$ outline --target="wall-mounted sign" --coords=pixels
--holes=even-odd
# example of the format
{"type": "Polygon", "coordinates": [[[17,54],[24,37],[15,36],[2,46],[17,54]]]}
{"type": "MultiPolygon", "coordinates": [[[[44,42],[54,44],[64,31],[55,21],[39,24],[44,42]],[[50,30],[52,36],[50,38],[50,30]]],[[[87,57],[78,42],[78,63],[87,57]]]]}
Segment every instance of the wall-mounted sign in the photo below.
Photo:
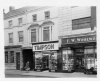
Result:
{"type": "Polygon", "coordinates": [[[77,37],[67,38],[63,38],[62,40],[62,44],[69,44],[74,43],[78,43],[91,42],[96,42],[96,35],[91,35],[89,36],[85,36],[77,37]]]}
{"type": "Polygon", "coordinates": [[[58,43],[48,43],[44,44],[39,44],[33,45],[33,51],[43,51],[54,50],[58,50],[58,43]]]}

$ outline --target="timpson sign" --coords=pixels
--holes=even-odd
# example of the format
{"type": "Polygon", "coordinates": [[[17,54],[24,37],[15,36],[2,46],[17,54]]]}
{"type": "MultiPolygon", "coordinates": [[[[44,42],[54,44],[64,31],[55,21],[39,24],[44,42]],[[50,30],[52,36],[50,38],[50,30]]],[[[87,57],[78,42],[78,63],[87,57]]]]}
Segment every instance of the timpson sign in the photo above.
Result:
{"type": "Polygon", "coordinates": [[[68,44],[77,43],[81,43],[92,42],[96,42],[96,35],[91,35],[89,36],[85,36],[77,37],[67,38],[63,38],[62,40],[62,44],[68,44]]]}
{"type": "Polygon", "coordinates": [[[40,44],[33,45],[33,51],[45,51],[54,50],[58,50],[58,42],[56,43],[52,43],[40,44]]]}

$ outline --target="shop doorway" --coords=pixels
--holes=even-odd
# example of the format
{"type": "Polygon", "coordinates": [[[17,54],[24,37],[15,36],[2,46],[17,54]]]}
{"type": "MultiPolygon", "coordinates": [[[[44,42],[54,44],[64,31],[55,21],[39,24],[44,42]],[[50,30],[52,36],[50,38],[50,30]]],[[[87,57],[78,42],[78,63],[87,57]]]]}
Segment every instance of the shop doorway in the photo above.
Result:
{"type": "Polygon", "coordinates": [[[44,71],[44,70],[48,70],[49,68],[49,54],[43,54],[40,52],[36,52],[35,55],[35,70],[44,71]]]}
{"type": "Polygon", "coordinates": [[[29,65],[31,71],[32,70],[35,68],[35,60],[34,55],[32,49],[24,49],[23,52],[23,69],[25,67],[27,62],[29,61],[29,65]]]}
{"type": "Polygon", "coordinates": [[[75,72],[84,72],[84,49],[80,48],[82,49],[79,48],[77,50],[76,48],[74,52],[75,54],[75,65],[74,63],[75,67],[75,72]]]}
{"type": "Polygon", "coordinates": [[[41,71],[49,70],[50,72],[53,71],[57,70],[57,53],[55,52],[56,53],[44,52],[35,52],[35,70],[38,71],[38,70],[41,71]]]}
{"type": "Polygon", "coordinates": [[[20,70],[20,52],[16,52],[16,69],[19,70],[20,70]]]}
{"type": "Polygon", "coordinates": [[[43,61],[43,69],[45,70],[49,70],[49,54],[43,54],[42,63],[43,61]]]}

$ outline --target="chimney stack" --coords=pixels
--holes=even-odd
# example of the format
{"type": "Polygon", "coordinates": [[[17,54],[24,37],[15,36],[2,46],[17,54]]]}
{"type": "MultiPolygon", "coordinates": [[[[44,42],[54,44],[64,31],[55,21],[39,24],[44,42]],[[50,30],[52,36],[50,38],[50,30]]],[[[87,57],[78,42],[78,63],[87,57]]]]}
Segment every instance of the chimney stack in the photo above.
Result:
{"type": "Polygon", "coordinates": [[[3,9],[3,14],[5,14],[5,9],[3,9]]]}
{"type": "Polygon", "coordinates": [[[14,6],[10,6],[9,8],[9,12],[10,12],[16,8],[14,6]]]}

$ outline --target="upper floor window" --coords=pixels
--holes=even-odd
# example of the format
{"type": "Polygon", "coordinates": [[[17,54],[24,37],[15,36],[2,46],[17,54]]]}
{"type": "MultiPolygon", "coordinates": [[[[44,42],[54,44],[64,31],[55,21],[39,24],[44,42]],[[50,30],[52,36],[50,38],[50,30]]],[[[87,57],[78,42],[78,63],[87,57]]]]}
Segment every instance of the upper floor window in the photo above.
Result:
{"type": "Polygon", "coordinates": [[[10,54],[10,63],[14,63],[14,51],[11,51],[10,54]]]}
{"type": "Polygon", "coordinates": [[[50,17],[50,11],[46,11],[45,14],[45,19],[49,19],[50,17]]]}
{"type": "Polygon", "coordinates": [[[33,22],[36,22],[37,20],[37,15],[35,13],[33,16],[33,22]]]}
{"type": "Polygon", "coordinates": [[[23,23],[22,18],[18,18],[18,21],[19,25],[22,25],[22,21],[23,23]]]}
{"type": "Polygon", "coordinates": [[[9,33],[9,43],[13,43],[13,33],[9,33]]]}
{"type": "Polygon", "coordinates": [[[13,26],[12,25],[12,20],[8,21],[9,23],[9,27],[13,26]]]}
{"type": "Polygon", "coordinates": [[[72,30],[81,29],[86,28],[90,28],[90,24],[91,18],[89,17],[84,18],[76,19],[72,20],[72,30]]]}
{"type": "Polygon", "coordinates": [[[23,42],[23,31],[19,31],[18,33],[19,37],[19,42],[23,42]]]}
{"type": "Polygon", "coordinates": [[[44,27],[43,30],[43,41],[49,41],[50,39],[50,28],[48,27],[44,27]]]}
{"type": "Polygon", "coordinates": [[[36,42],[36,29],[31,29],[31,42],[36,42]]]}

